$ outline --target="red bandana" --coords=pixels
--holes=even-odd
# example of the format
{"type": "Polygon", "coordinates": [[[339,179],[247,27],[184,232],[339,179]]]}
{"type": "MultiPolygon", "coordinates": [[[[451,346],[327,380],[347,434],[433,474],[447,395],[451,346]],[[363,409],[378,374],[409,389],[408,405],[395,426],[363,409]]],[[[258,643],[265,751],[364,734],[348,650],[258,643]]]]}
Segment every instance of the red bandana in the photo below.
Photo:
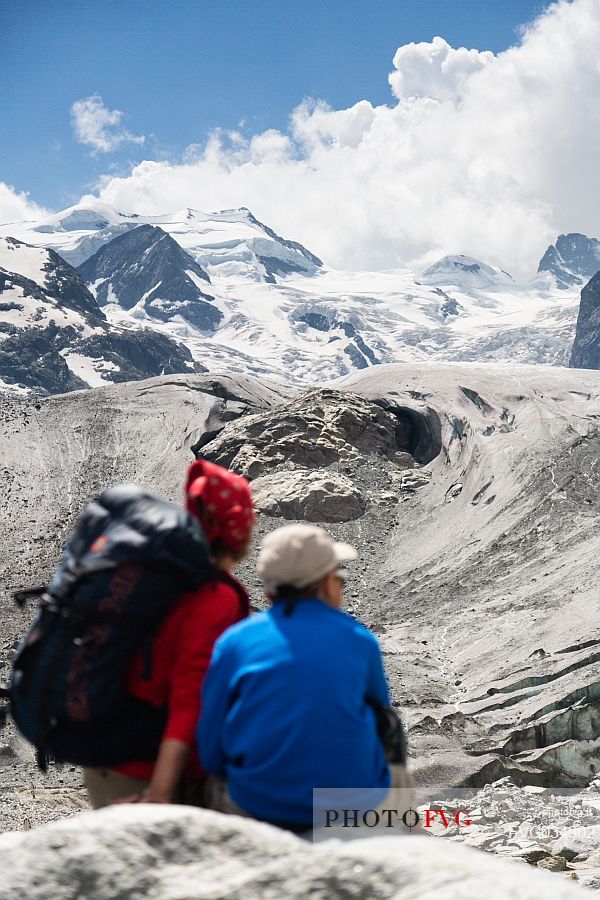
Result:
{"type": "Polygon", "coordinates": [[[242,548],[247,541],[249,532],[255,520],[255,516],[250,488],[246,479],[201,458],[190,465],[187,476],[186,491],[186,508],[199,519],[210,543],[219,540],[231,549],[236,551],[242,548]]]}

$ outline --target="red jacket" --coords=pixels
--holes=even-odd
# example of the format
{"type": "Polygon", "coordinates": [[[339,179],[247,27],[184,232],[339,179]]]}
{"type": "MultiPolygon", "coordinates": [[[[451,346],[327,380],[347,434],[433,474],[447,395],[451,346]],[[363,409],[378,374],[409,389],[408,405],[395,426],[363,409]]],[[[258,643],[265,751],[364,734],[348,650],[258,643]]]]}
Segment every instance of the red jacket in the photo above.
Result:
{"type": "MultiPolygon", "coordinates": [[[[179,599],[165,620],[152,645],[152,670],[150,680],[143,678],[144,656],[139,650],[132,662],[126,682],[127,691],[135,697],[159,706],[167,703],[168,717],[163,739],[177,739],[195,747],[195,735],[200,712],[201,688],[215,642],[225,629],[249,615],[249,598],[241,584],[229,576],[224,576],[227,580],[206,583],[196,591],[185,594],[179,599]]],[[[114,767],[114,770],[131,777],[151,780],[155,762],[135,761],[114,767]]],[[[204,775],[194,752],[188,768],[188,776],[196,777],[204,775]]]]}

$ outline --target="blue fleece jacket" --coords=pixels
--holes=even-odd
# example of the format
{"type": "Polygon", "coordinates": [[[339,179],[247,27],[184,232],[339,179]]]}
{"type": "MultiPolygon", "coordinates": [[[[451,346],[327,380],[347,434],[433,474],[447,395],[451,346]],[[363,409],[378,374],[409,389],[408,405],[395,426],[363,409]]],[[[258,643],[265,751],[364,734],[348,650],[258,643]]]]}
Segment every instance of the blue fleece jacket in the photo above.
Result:
{"type": "Polygon", "coordinates": [[[391,703],[377,637],[347,614],[315,598],[299,601],[291,615],[285,616],[281,603],[228,629],[217,642],[204,683],[198,743],[202,765],[209,772],[226,778],[232,799],[253,816],[273,822],[312,823],[314,788],[377,788],[382,800],[391,781],[382,745],[378,737],[373,709],[366,701],[367,696],[384,705],[391,703]]]}

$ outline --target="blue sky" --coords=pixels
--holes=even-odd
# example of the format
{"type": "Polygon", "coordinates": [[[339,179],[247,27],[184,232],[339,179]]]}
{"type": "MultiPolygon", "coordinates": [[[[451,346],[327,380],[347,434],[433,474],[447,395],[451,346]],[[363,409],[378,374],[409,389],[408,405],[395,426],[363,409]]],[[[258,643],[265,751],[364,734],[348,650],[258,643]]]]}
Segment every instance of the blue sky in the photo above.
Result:
{"type": "Polygon", "coordinates": [[[275,0],[135,0],[52,0],[0,0],[2,127],[0,135],[0,180],[30,194],[31,200],[55,210],[77,201],[81,194],[93,189],[101,175],[123,175],[139,160],[179,160],[189,144],[203,144],[213,128],[238,129],[247,136],[273,128],[285,131],[291,111],[307,96],[324,100],[334,109],[346,109],[364,98],[375,105],[392,104],[393,98],[387,79],[397,47],[410,42],[428,41],[439,34],[453,46],[498,52],[519,41],[519,29],[548,5],[538,0],[275,0]],[[97,152],[77,141],[69,113],[74,102],[99,94],[107,110],[124,112],[118,127],[145,139],[143,144],[128,140],[110,152],[97,152]]]}

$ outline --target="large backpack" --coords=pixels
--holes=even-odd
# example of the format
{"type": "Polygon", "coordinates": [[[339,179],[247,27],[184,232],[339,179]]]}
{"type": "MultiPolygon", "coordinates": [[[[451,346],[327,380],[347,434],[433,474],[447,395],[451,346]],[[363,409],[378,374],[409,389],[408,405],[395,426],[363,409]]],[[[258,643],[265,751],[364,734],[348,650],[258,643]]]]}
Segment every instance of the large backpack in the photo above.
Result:
{"type": "Polygon", "coordinates": [[[110,766],[134,760],[155,759],[166,721],[166,709],[130,697],[123,688],[133,653],[140,648],[150,650],[154,636],[173,603],[185,592],[198,587],[213,573],[207,543],[200,523],[181,507],[157,498],[132,484],[108,489],[86,508],[73,531],[60,565],[47,588],[15,595],[18,603],[29,593],[41,595],[38,613],[16,653],[9,692],[11,715],[22,735],[35,746],[39,766],[45,770],[48,758],[85,766],[110,766]]]}

